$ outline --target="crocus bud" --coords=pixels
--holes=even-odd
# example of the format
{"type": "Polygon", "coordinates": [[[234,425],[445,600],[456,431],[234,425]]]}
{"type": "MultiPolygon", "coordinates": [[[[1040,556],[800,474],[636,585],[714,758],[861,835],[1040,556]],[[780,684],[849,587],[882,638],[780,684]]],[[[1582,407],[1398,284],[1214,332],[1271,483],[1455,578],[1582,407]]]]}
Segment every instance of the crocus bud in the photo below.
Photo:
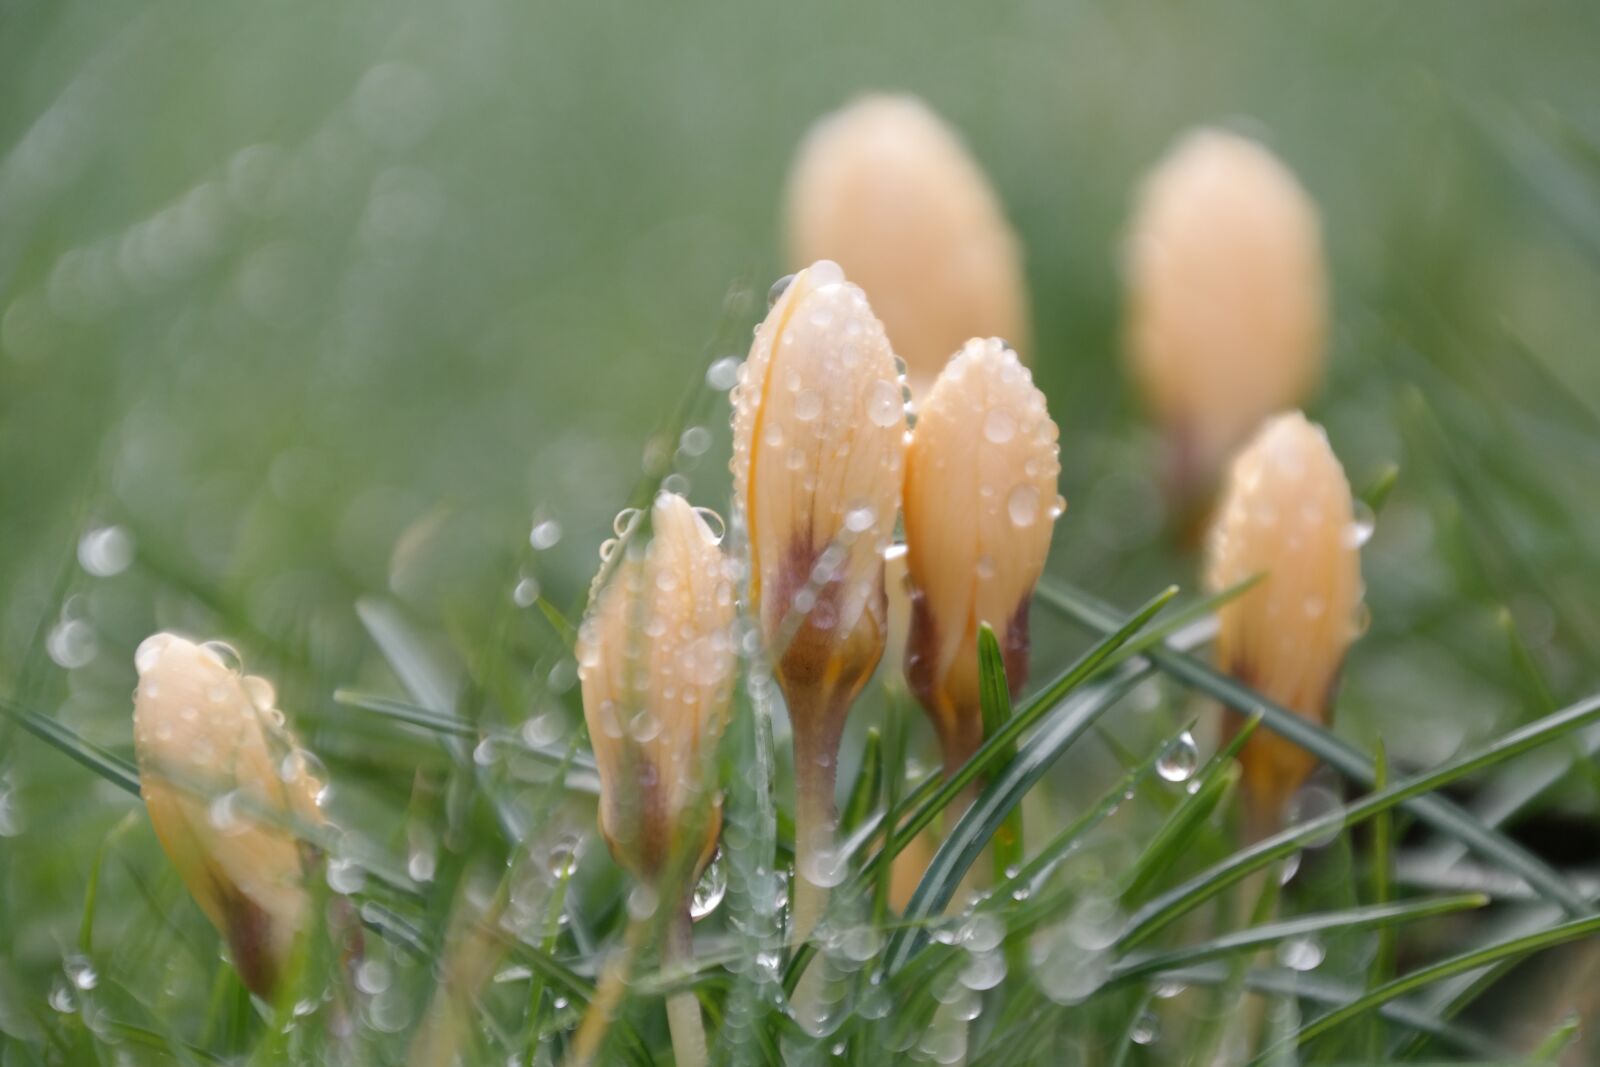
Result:
{"type": "Polygon", "coordinates": [[[846,713],[880,660],[888,631],[883,562],[897,514],[907,429],[900,372],[886,336],[860,288],[848,283],[837,263],[822,260],[794,276],[759,327],[734,396],[732,471],[749,549],[748,603],[771,655],[793,728],[797,791],[797,857],[802,879],[796,894],[796,928],[809,931],[807,910],[821,905],[821,897],[801,890],[805,885],[830,886],[838,875],[830,867],[835,759],[846,713]]]}
{"type": "Polygon", "coordinates": [[[698,870],[711,856],[721,821],[711,760],[729,713],[735,654],[731,629],[734,613],[733,580],[718,537],[704,517],[681,496],[662,492],[651,509],[648,545],[641,535],[620,546],[614,570],[603,567],[577,645],[584,708],[601,784],[600,828],[618,862],[641,881],[655,882],[674,858],[698,870]]]}
{"type": "Polygon", "coordinates": [[[1317,209],[1293,175],[1266,147],[1233,133],[1206,128],[1187,135],[1144,181],[1125,247],[1129,359],[1148,406],[1167,438],[1169,489],[1182,505],[1207,497],[1223,463],[1267,415],[1301,404],[1321,380],[1327,312],[1327,290],[1317,209]]]}
{"type": "MultiPolygon", "coordinates": [[[[1207,549],[1206,585],[1217,592],[1259,575],[1260,582],[1221,607],[1216,652],[1219,668],[1312,722],[1328,723],[1343,658],[1356,633],[1363,591],[1358,550],[1361,534],[1354,521],[1351,489],[1322,429],[1296,411],[1270,419],[1232,463],[1207,549]]],[[[1285,802],[1315,767],[1315,759],[1301,748],[1266,731],[1257,731],[1242,750],[1242,786],[1254,831],[1265,833],[1278,822],[1285,802]]],[[[1237,728],[1237,717],[1229,715],[1230,728],[1237,728]]]]}
{"type": "Polygon", "coordinates": [[[1055,519],[1066,506],[1056,491],[1059,472],[1058,429],[1047,414],[1045,398],[1015,354],[998,339],[972,340],[953,358],[935,382],[921,409],[907,457],[904,520],[912,600],[912,619],[906,659],[908,684],[933,720],[949,771],[959,767],[983,742],[977,645],[979,625],[987,622],[998,636],[1013,696],[1027,675],[1029,608],[1032,590],[1045,566],[1055,519]]]}
{"type": "Polygon", "coordinates": [[[308,916],[307,863],[311,851],[294,829],[325,823],[317,800],[324,786],[313,776],[274,703],[272,686],[259,677],[243,676],[227,646],[194,643],[163,632],[144,640],[134,656],[140,680],[135,694],[134,733],[143,796],[156,835],[198,905],[228,943],[235,967],[248,988],[264,997],[272,996],[308,916]]]}
{"type": "Polygon", "coordinates": [[[1019,246],[989,181],[953,131],[917,97],[906,95],[871,95],[821,119],[805,137],[793,166],[787,194],[787,225],[791,260],[797,267],[824,258],[837,261],[870,296],[898,354],[906,361],[908,382],[918,400],[947,360],[969,337],[999,335],[1025,345],[1027,309],[1019,246]]]}

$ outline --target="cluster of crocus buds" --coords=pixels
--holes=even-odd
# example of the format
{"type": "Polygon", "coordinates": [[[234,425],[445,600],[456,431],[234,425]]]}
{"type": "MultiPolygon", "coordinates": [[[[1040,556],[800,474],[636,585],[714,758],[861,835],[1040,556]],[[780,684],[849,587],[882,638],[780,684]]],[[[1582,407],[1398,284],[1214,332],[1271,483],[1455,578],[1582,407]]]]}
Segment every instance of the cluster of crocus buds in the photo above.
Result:
{"type": "Polygon", "coordinates": [[[241,673],[230,649],[161,632],[143,641],[134,657],[140,681],[135,694],[134,733],[143,796],[156,835],[195,901],[228,944],[233,963],[248,989],[268,999],[276,993],[311,908],[306,876],[314,850],[302,840],[301,831],[326,824],[318,800],[323,788],[286,727],[270,683],[241,673]]]}
{"type": "Polygon", "coordinates": [[[1328,300],[1317,209],[1290,171],[1261,144],[1230,132],[1204,128],[1187,135],[1144,181],[1124,250],[1128,307],[1127,350],[1133,375],[1165,437],[1168,491],[1180,511],[1203,505],[1223,464],[1269,414],[1299,406],[1316,387],[1322,372],[1328,300]]]}
{"type": "MultiPolygon", "coordinates": [[[[1261,581],[1221,607],[1216,653],[1220,668],[1279,704],[1314,722],[1328,723],[1345,652],[1356,635],[1363,592],[1359,556],[1361,533],[1355,523],[1351,487],[1321,428],[1296,411],[1269,419],[1232,462],[1207,548],[1206,583],[1219,592],[1256,577],[1261,581]]],[[[1277,826],[1287,801],[1316,766],[1310,753],[1272,733],[1256,732],[1241,751],[1243,792],[1252,832],[1258,837],[1277,826]]]]}
{"type": "MultiPolygon", "coordinates": [[[[713,854],[720,825],[720,798],[716,790],[715,751],[729,714],[735,670],[733,577],[716,531],[681,495],[660,493],[647,516],[635,513],[619,522],[618,535],[595,583],[577,647],[584,710],[601,784],[599,826],[617,862],[673,909],[664,958],[687,956],[691,946],[687,892],[713,854]]],[[[705,1039],[698,1004],[692,992],[669,997],[668,1015],[677,1063],[688,1065],[705,1062],[705,1039]]]]}
{"type": "Polygon", "coordinates": [[[820,261],[794,275],[758,329],[734,396],[732,465],[737,510],[745,526],[749,555],[748,600],[790,714],[796,766],[796,937],[807,937],[838,875],[833,853],[835,759],[846,715],[883,655],[888,627],[883,561],[898,513],[907,431],[902,376],[885,332],[860,289],[832,261],[820,261]]]}
{"type": "Polygon", "coordinates": [[[918,402],[950,356],[971,337],[1000,336],[1025,345],[1027,309],[1019,245],[990,183],[954,132],[918,98],[902,95],[871,95],[819,120],[804,140],[791,171],[787,199],[789,257],[796,268],[824,259],[835,261],[869,294],[896,352],[907,363],[907,381],[918,402]]]}
{"type": "Polygon", "coordinates": [[[1013,697],[1025,681],[1029,646],[1028,616],[1032,590],[1043,570],[1056,518],[1066,506],[1056,492],[1059,469],[1058,429],[1047,413],[1045,399],[1014,352],[999,339],[972,340],[945,366],[922,405],[908,454],[904,496],[904,523],[912,607],[905,668],[910,687],[930,716],[940,740],[947,772],[961,766],[984,741],[977,646],[980,623],[990,624],[999,640],[1013,697]]]}

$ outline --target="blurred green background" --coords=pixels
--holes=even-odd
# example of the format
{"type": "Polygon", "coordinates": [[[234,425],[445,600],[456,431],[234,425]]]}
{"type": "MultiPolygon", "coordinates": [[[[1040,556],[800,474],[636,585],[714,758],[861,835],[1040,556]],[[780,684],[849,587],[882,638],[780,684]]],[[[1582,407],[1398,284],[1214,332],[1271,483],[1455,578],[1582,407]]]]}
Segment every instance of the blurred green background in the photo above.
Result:
{"type": "MultiPolygon", "coordinates": [[[[1348,669],[1340,729],[1367,745],[1380,733],[1399,763],[1429,763],[1594,686],[1600,651],[1600,8],[1580,3],[940,3],[682,4],[52,2],[0,1],[0,692],[126,754],[133,648],[156,627],[233,637],[251,666],[278,672],[284,705],[314,740],[335,689],[381,670],[353,606],[364,595],[390,596],[465,651],[502,638],[534,670],[533,640],[502,628],[514,585],[531,576],[557,604],[578,604],[650,436],[714,358],[741,354],[771,279],[784,272],[777,208],[792,149],[810,121],[868,89],[918,92],[959,129],[997,186],[1024,245],[1036,326],[1030,358],[1061,428],[1066,498],[1050,569],[1126,605],[1173,580],[1193,586],[1193,560],[1171,547],[1153,475],[1156,451],[1120,367],[1117,245],[1136,179],[1187,126],[1220,121],[1262,136],[1295,170],[1323,209],[1337,308],[1329,382],[1313,406],[1358,488],[1397,463],[1401,474],[1364,556],[1373,623],[1348,669]],[[528,531],[551,520],[563,536],[535,552],[528,531]]],[[[47,967],[73,932],[97,843],[133,802],[23,734],[0,731],[0,920],[24,964],[47,967]]],[[[714,447],[685,472],[694,501],[726,511],[726,403],[717,400],[714,447]]],[[[1083,639],[1040,619],[1038,662],[1053,663],[1083,639]]],[[[545,696],[508,692],[505,713],[515,722],[545,696]]],[[[1562,803],[1587,811],[1591,790],[1580,779],[1562,803]]]]}

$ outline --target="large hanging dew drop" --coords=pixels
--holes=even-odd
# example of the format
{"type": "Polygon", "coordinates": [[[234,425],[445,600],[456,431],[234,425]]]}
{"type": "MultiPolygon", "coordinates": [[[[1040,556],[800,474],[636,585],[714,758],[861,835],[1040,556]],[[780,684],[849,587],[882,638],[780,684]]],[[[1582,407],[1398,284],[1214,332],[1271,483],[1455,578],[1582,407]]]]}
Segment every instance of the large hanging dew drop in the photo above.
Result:
{"type": "Polygon", "coordinates": [[[1186,729],[1168,746],[1156,763],[1156,769],[1161,778],[1169,782],[1180,783],[1188,781],[1194,774],[1198,765],[1198,747],[1192,734],[1186,729]]]}
{"type": "Polygon", "coordinates": [[[1345,546],[1352,549],[1360,549],[1369,541],[1375,531],[1376,517],[1372,508],[1364,501],[1358,499],[1353,502],[1353,518],[1351,524],[1345,529],[1344,542],[1345,546]]]}
{"type": "Polygon", "coordinates": [[[723,901],[727,890],[726,868],[719,848],[698,881],[691,896],[690,909],[691,918],[697,921],[713,913],[723,901]]]}

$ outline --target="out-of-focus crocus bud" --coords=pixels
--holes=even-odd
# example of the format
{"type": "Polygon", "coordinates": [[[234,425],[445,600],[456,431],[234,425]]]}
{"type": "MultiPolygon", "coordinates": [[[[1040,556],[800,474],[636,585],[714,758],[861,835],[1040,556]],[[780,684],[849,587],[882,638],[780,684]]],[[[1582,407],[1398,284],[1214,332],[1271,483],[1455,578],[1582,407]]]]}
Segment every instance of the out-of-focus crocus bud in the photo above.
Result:
{"type": "MultiPolygon", "coordinates": [[[[661,891],[673,911],[663,959],[681,963],[693,951],[687,888],[712,856],[720,827],[720,797],[715,790],[715,750],[729,715],[736,658],[732,628],[735,612],[734,577],[719,542],[721,535],[682,496],[664,492],[656,497],[647,533],[634,527],[642,515],[618,517],[619,542],[613,542],[597,579],[577,646],[584,710],[601,783],[600,827],[617,861],[640,881],[661,891]]],[[[706,1061],[704,1028],[693,992],[669,997],[668,1014],[676,1062],[694,1067],[706,1061]]],[[[577,1062],[593,1057],[599,1022],[586,1023],[577,1062]]],[[[602,1006],[615,994],[614,988],[595,1001],[602,1006]]]]}
{"type": "Polygon", "coordinates": [[[1129,359],[1147,404],[1166,436],[1168,491],[1181,509],[1204,504],[1224,463],[1268,415],[1300,405],[1316,387],[1323,372],[1327,290],[1318,210],[1292,173],[1265,146],[1221,129],[1202,129],[1186,135],[1144,181],[1125,247],[1129,359]]]}
{"type": "Polygon", "coordinates": [[[970,337],[998,335],[1026,345],[1027,309],[1019,247],[992,186],[954,132],[924,102],[910,95],[870,95],[820,120],[804,139],[792,169],[787,195],[787,220],[791,262],[797,267],[824,258],[836,261],[869,294],[898,354],[906,361],[908,381],[918,401],[951,354],[970,337]]]}
{"type": "MultiPolygon", "coordinates": [[[[1358,549],[1362,535],[1354,520],[1351,489],[1322,429],[1296,411],[1271,418],[1232,463],[1207,549],[1206,585],[1217,592],[1259,575],[1260,582],[1221,607],[1216,652],[1220,668],[1274,701],[1317,723],[1329,722],[1342,662],[1357,630],[1363,592],[1358,549]]],[[[1285,803],[1315,767],[1315,758],[1301,748],[1267,731],[1257,731],[1242,750],[1243,788],[1252,832],[1259,836],[1277,825],[1285,803]]],[[[1229,714],[1229,730],[1238,728],[1237,716],[1229,714]]]]}
{"type": "Polygon", "coordinates": [[[684,876],[697,872],[713,852],[720,822],[712,759],[728,716],[735,670],[733,579],[716,530],[681,496],[662,492],[650,512],[647,545],[642,534],[615,549],[623,555],[609,574],[603,566],[588,616],[580,630],[577,650],[584,709],[601,783],[600,827],[617,861],[639,880],[654,883],[674,857],[695,869],[675,872],[684,876]]]}
{"type": "Polygon", "coordinates": [[[307,865],[311,851],[294,828],[321,826],[325,820],[317,802],[323,788],[285,727],[271,685],[258,677],[241,675],[232,650],[218,644],[199,644],[162,632],[143,641],[134,656],[140,680],[135,694],[134,733],[143,796],[156,835],[197,903],[227,942],[235,968],[252,992],[271,998],[308,916],[307,865]]]}
{"type": "Polygon", "coordinates": [[[759,327],[734,396],[732,464],[737,509],[746,530],[749,554],[748,602],[769,650],[793,728],[796,775],[797,884],[794,913],[797,936],[806,937],[839,871],[833,856],[835,759],[845,716],[881,658],[888,630],[883,562],[898,510],[907,434],[902,377],[887,338],[860,288],[847,282],[838,264],[821,260],[794,276],[759,327]]]}
{"type": "Polygon", "coordinates": [[[1019,691],[1027,673],[1029,608],[1032,590],[1045,566],[1055,519],[1066,506],[1056,491],[1059,468],[1058,429],[1047,413],[1045,398],[1013,351],[998,339],[974,340],[953,357],[935,382],[918,417],[907,458],[904,518],[912,600],[912,619],[906,659],[907,682],[933,720],[949,772],[961,766],[983,742],[977,644],[980,623],[989,623],[1000,642],[1013,695],[1019,691]]]}

